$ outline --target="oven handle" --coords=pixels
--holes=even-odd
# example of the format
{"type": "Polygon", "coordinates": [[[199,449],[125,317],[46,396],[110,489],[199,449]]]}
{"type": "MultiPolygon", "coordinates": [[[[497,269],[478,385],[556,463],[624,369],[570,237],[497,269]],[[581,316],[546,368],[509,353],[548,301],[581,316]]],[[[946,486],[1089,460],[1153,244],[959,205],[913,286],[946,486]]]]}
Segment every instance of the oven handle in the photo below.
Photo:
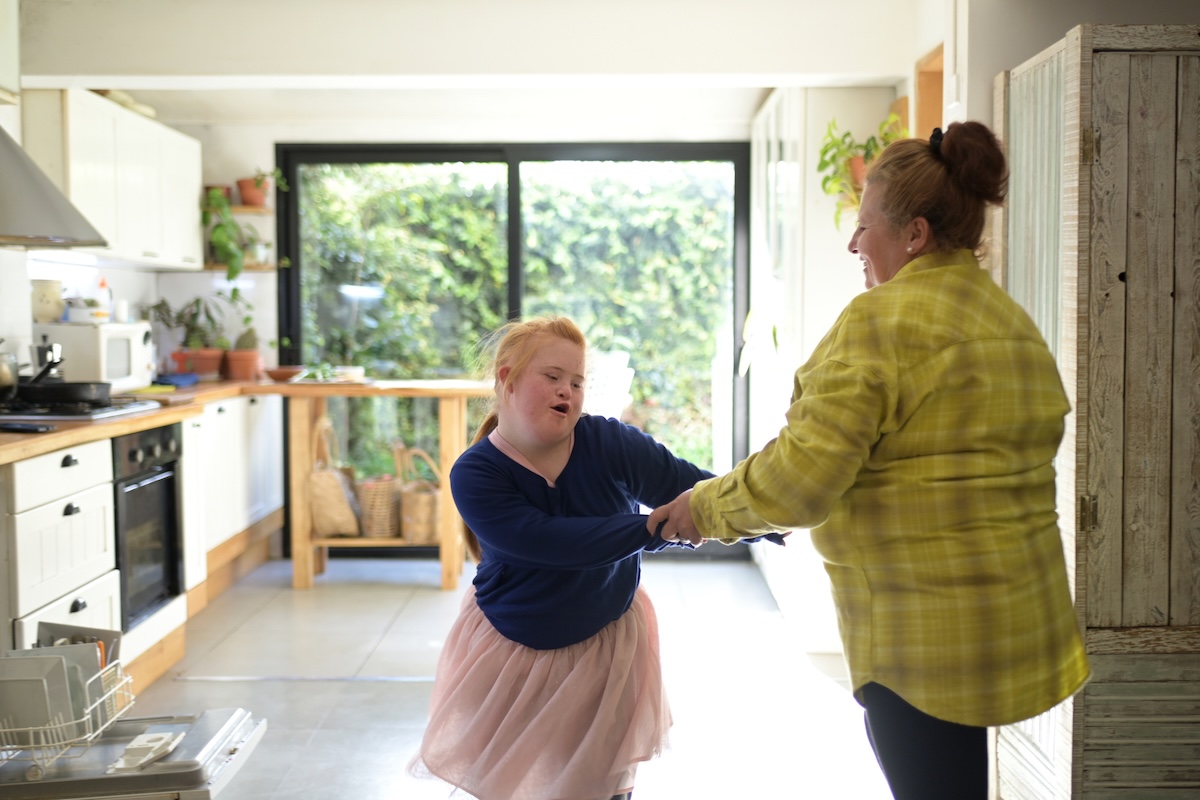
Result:
{"type": "Polygon", "coordinates": [[[155,467],[156,473],[143,479],[127,483],[121,487],[123,492],[127,493],[134,490],[142,488],[160,481],[174,477],[174,471],[163,467],[155,467]]]}

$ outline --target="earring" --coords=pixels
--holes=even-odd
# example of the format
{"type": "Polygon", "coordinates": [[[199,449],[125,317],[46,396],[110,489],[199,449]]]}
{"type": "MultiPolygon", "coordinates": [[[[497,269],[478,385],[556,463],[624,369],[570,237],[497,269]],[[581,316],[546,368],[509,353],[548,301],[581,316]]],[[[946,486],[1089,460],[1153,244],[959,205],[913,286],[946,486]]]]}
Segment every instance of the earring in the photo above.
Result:
{"type": "Polygon", "coordinates": [[[911,254],[913,251],[912,247],[910,245],[906,250],[907,253],[911,254]]]}

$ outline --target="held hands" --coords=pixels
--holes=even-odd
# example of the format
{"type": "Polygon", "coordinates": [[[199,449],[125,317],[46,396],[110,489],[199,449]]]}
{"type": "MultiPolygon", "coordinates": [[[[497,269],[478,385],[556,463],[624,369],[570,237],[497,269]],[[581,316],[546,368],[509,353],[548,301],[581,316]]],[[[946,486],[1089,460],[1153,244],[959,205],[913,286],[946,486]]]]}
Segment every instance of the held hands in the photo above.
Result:
{"type": "Polygon", "coordinates": [[[661,538],[667,541],[687,542],[694,546],[701,545],[703,538],[693,520],[690,509],[691,489],[680,494],[674,501],[653,510],[647,520],[647,529],[650,535],[659,534],[661,538]]]}

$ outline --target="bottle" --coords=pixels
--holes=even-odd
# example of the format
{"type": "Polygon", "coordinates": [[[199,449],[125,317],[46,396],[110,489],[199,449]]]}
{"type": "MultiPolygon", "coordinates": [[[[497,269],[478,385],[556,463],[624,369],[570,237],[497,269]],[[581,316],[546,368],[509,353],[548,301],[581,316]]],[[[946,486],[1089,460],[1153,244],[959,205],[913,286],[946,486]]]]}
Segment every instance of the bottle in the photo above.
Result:
{"type": "Polygon", "coordinates": [[[108,286],[105,278],[100,276],[97,288],[96,299],[98,306],[96,315],[97,321],[106,322],[112,321],[113,305],[113,295],[112,291],[108,286]]]}

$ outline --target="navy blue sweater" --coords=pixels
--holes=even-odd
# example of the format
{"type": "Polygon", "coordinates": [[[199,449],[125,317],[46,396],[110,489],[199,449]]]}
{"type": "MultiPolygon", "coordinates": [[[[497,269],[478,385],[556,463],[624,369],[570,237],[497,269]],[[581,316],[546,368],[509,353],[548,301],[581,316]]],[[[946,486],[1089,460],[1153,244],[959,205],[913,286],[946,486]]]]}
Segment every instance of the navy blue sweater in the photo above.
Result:
{"type": "Polygon", "coordinates": [[[711,474],[675,456],[645,433],[616,420],[584,415],[577,424],[572,455],[553,488],[545,479],[511,460],[485,438],[468,449],[456,462],[449,477],[453,498],[463,518],[480,541],[482,556],[474,581],[477,604],[496,629],[507,638],[535,649],[554,649],[585,640],[627,611],[639,583],[642,551],[678,546],[646,533],[646,515],[638,513],[640,503],[652,508],[666,503],[711,474]]]}

